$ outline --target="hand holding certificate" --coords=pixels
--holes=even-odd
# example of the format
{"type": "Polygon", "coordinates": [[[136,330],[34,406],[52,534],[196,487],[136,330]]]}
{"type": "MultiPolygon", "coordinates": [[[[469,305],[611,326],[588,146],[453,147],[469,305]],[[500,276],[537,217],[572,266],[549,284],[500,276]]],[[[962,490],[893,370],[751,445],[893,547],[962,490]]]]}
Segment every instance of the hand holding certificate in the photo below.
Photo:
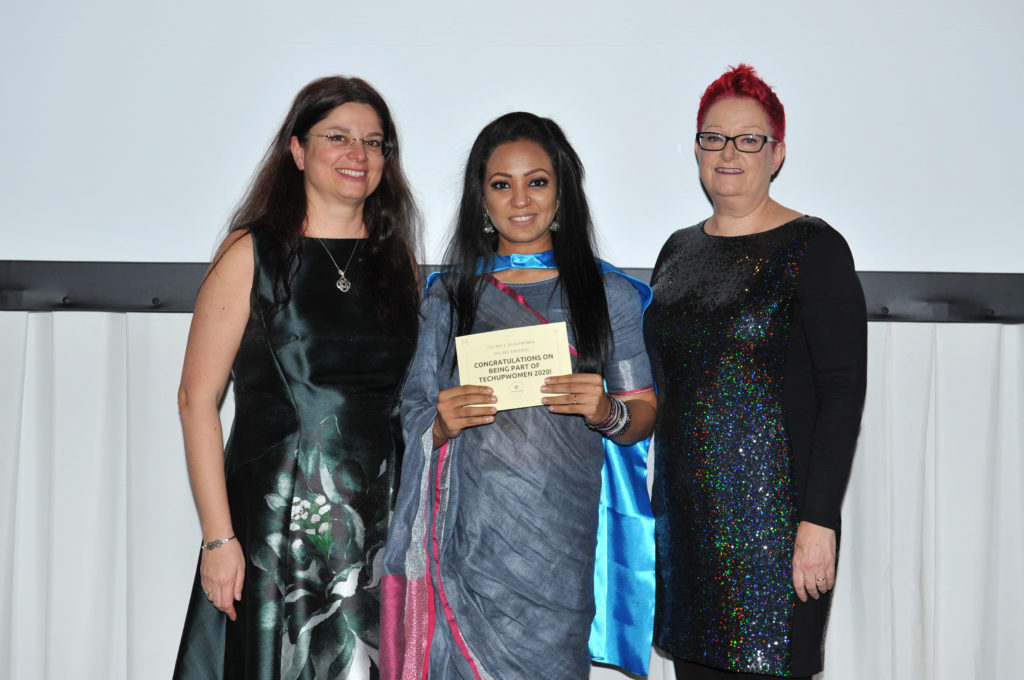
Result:
{"type": "Polygon", "coordinates": [[[497,399],[495,406],[499,411],[541,405],[542,397],[554,395],[540,392],[545,378],[572,373],[566,326],[563,321],[455,337],[461,385],[485,385],[491,387],[497,399]]]}

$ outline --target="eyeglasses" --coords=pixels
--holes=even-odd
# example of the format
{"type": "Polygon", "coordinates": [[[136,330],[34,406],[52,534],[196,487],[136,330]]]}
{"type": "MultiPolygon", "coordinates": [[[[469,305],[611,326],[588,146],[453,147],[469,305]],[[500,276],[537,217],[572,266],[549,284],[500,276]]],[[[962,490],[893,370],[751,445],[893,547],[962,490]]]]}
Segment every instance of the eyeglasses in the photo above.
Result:
{"type": "Polygon", "coordinates": [[[759,153],[767,142],[776,143],[780,141],[762,134],[746,134],[730,137],[719,133],[709,132],[701,132],[696,134],[696,140],[700,148],[707,151],[719,151],[724,149],[729,141],[732,141],[737,151],[745,153],[759,153]]]}
{"type": "Polygon", "coordinates": [[[347,147],[352,149],[356,142],[360,142],[364,151],[368,155],[373,155],[377,156],[386,155],[390,149],[382,139],[364,139],[350,136],[336,132],[331,133],[311,134],[311,136],[320,137],[326,139],[330,145],[341,148],[347,147]]]}

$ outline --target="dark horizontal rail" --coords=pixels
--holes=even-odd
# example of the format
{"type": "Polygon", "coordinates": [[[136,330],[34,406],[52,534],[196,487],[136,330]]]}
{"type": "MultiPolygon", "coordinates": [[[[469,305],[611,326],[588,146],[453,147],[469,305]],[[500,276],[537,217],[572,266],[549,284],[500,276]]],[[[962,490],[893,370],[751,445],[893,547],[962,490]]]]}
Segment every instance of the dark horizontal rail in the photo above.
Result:
{"type": "MultiPolygon", "coordinates": [[[[191,312],[207,265],[203,263],[0,261],[0,311],[191,312]]],[[[1024,323],[1024,274],[989,273],[873,272],[858,272],[866,296],[870,321],[983,323],[1024,323]]],[[[626,269],[629,274],[649,281],[650,269],[626,269]]],[[[424,266],[425,271],[435,270],[437,266],[424,266]]]]}

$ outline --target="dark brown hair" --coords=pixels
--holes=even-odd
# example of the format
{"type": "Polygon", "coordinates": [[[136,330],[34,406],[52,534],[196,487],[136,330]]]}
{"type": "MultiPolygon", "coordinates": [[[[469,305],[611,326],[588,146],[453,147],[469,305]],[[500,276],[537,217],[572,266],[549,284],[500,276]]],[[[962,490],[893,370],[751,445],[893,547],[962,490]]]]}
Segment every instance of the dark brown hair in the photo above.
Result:
{"type": "Polygon", "coordinates": [[[369,235],[364,252],[378,274],[374,279],[373,291],[379,312],[385,319],[393,306],[419,308],[419,294],[414,277],[394,275],[414,267],[414,256],[419,246],[420,218],[402,167],[398,134],[386,103],[380,94],[366,81],[355,77],[331,76],[312,81],[297,94],[286,117],[256,171],[251,185],[229,220],[228,240],[237,231],[258,231],[261,241],[270,241],[272,247],[265,249],[276,257],[274,288],[276,305],[284,304],[290,297],[292,279],[299,264],[304,223],[308,213],[303,174],[296,166],[289,146],[293,135],[306,145],[312,127],[338,107],[347,103],[368,104],[377,113],[383,131],[385,161],[380,184],[366,200],[363,209],[364,222],[369,235]],[[395,291],[395,285],[403,285],[407,290],[395,291]]]}
{"type": "Polygon", "coordinates": [[[605,361],[612,355],[613,341],[603,277],[595,258],[596,248],[592,220],[583,186],[584,168],[580,159],[561,129],[553,120],[525,112],[514,112],[503,115],[485,126],[474,142],[467,160],[461,201],[452,239],[445,256],[445,263],[450,275],[442,277],[448,292],[452,315],[458,319],[452,330],[457,336],[471,332],[485,282],[477,273],[479,267],[489,268],[498,246],[498,234],[484,232],[484,213],[482,209],[486,164],[499,145],[520,140],[528,140],[541,146],[550,158],[555,174],[558,197],[560,230],[551,232],[553,254],[558,268],[566,317],[575,337],[579,372],[602,373],[605,361]]]}

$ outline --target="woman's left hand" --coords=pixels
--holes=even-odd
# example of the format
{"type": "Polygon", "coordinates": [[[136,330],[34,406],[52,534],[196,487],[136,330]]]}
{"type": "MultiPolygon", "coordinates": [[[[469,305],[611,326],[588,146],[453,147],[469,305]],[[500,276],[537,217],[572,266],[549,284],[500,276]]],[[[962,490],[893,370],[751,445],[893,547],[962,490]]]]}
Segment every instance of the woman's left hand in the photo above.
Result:
{"type": "Polygon", "coordinates": [[[836,535],[834,530],[818,525],[803,521],[798,524],[793,557],[793,583],[797,596],[803,602],[807,602],[808,595],[815,600],[834,587],[836,559],[836,535]]]}
{"type": "Polygon", "coordinates": [[[604,389],[603,379],[601,375],[585,373],[576,373],[545,378],[545,385],[541,387],[541,392],[558,394],[559,396],[544,397],[541,402],[548,406],[551,413],[582,415],[589,423],[596,424],[603,422],[608,416],[611,406],[604,389]]]}

